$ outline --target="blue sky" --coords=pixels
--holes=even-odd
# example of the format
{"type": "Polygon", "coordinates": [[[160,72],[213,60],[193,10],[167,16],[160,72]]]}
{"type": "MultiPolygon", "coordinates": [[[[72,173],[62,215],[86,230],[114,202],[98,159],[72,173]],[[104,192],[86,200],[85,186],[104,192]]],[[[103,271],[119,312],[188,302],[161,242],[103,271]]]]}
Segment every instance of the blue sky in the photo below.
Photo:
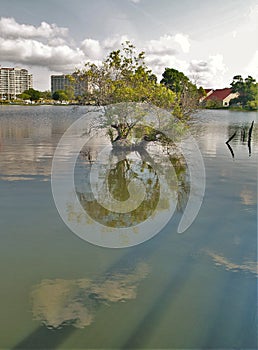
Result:
{"type": "Polygon", "coordinates": [[[220,87],[229,86],[234,75],[239,74],[245,76],[249,74],[258,79],[258,47],[257,43],[258,31],[258,5],[257,0],[154,0],[47,0],[43,1],[27,0],[0,0],[0,65],[25,67],[33,73],[35,88],[42,90],[50,89],[50,74],[71,73],[75,67],[82,67],[86,61],[99,62],[112,50],[119,48],[121,41],[130,40],[140,51],[145,50],[147,64],[160,79],[165,67],[175,68],[183,72],[200,85],[207,87],[220,87]]]}

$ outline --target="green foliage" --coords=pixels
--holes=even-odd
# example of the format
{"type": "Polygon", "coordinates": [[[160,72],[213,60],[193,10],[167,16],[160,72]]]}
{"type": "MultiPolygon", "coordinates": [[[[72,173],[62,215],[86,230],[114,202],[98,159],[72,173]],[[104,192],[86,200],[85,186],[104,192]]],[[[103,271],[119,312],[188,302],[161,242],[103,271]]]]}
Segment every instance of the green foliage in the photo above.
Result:
{"type": "Polygon", "coordinates": [[[248,78],[243,79],[241,75],[237,75],[233,77],[233,80],[231,84],[232,91],[239,94],[239,97],[231,101],[231,105],[237,104],[245,108],[250,109],[256,109],[257,107],[256,108],[258,101],[258,86],[255,79],[250,76],[246,77],[248,78]]]}
{"type": "Polygon", "coordinates": [[[24,97],[20,97],[23,99],[30,99],[32,101],[38,101],[40,97],[40,91],[36,90],[35,90],[32,88],[29,89],[24,91],[24,92],[20,95],[24,97]],[[29,98],[28,97],[29,95],[29,98]]]}
{"type": "Polygon", "coordinates": [[[30,95],[27,93],[24,92],[19,95],[17,96],[21,99],[24,100],[30,100],[30,95]]]}
{"type": "Polygon", "coordinates": [[[46,100],[50,100],[52,97],[51,91],[47,90],[45,91],[41,91],[40,93],[40,97],[46,100]]]}
{"type": "Polygon", "coordinates": [[[66,92],[67,91],[62,90],[58,90],[54,92],[52,96],[54,100],[62,102],[62,101],[66,101],[69,100],[68,96],[66,92]]]}
{"type": "Polygon", "coordinates": [[[213,98],[215,99],[209,99],[206,101],[205,102],[205,107],[209,109],[210,108],[221,108],[222,106],[222,102],[220,100],[213,98]]]}
{"type": "Polygon", "coordinates": [[[162,73],[163,79],[162,77],[161,83],[163,84],[171,90],[178,94],[179,93],[183,93],[188,86],[189,82],[190,84],[189,78],[184,75],[184,73],[178,71],[178,70],[171,68],[165,68],[165,70],[163,74],[162,73]]]}
{"type": "Polygon", "coordinates": [[[205,94],[205,90],[202,87],[198,89],[196,85],[192,83],[189,79],[184,73],[172,68],[165,68],[161,82],[165,86],[175,93],[176,93],[176,103],[174,107],[173,115],[180,119],[188,117],[198,108],[199,104],[199,99],[205,94]]]}
{"type": "Polygon", "coordinates": [[[256,99],[257,100],[249,101],[247,102],[246,107],[247,109],[252,110],[257,110],[258,108],[258,100],[256,99]]]}
{"type": "Polygon", "coordinates": [[[86,63],[84,70],[76,71],[77,81],[88,81],[91,88],[85,91],[84,97],[85,103],[104,105],[122,102],[148,102],[163,108],[172,109],[175,98],[175,94],[157,83],[157,78],[147,67],[145,63],[145,56],[144,52],[137,53],[136,48],[128,41],[122,44],[122,50],[115,50],[110,53],[100,66],[94,64],[86,63]]]}
{"type": "Polygon", "coordinates": [[[165,144],[165,136],[156,130],[165,130],[175,124],[172,114],[174,109],[174,115],[178,118],[183,118],[189,115],[193,110],[193,106],[199,98],[201,92],[189,80],[184,74],[174,70],[173,71],[178,73],[180,79],[178,84],[175,89],[168,88],[167,84],[161,83],[157,83],[157,78],[146,65],[144,52],[138,53],[133,45],[128,41],[123,44],[121,50],[112,51],[102,63],[98,66],[88,62],[82,70],[77,70],[72,76],[81,86],[85,86],[85,93],[81,97],[81,101],[86,104],[92,104],[105,106],[105,114],[103,118],[100,122],[101,127],[106,128],[111,141],[113,145],[126,147],[130,147],[130,140],[135,137],[134,132],[139,124],[142,134],[139,142],[152,141],[161,141],[165,144]],[[150,105],[155,107],[153,111],[155,115],[156,128],[151,131],[144,128],[145,123],[143,119],[149,114],[150,109],[150,105]],[[161,112],[167,109],[166,116],[161,112]]]}
{"type": "Polygon", "coordinates": [[[204,97],[207,95],[207,94],[204,88],[202,86],[198,88],[198,92],[199,98],[204,97]]]}

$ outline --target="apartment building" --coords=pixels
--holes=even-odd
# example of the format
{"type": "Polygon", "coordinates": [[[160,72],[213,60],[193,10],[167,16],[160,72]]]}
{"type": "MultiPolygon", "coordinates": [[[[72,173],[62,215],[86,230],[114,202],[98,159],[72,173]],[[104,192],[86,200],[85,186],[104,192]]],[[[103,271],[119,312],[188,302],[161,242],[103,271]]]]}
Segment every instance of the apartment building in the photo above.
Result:
{"type": "Polygon", "coordinates": [[[60,90],[67,90],[71,89],[74,93],[75,97],[84,95],[86,92],[90,90],[90,88],[87,80],[86,82],[85,79],[80,80],[78,74],[74,73],[71,75],[51,75],[51,93],[53,94],[55,91],[60,90]]]}
{"type": "Polygon", "coordinates": [[[30,75],[26,69],[14,68],[4,68],[0,67],[0,99],[16,99],[18,94],[19,95],[24,91],[30,88],[32,88],[33,84],[32,75],[31,73],[30,75]]]}

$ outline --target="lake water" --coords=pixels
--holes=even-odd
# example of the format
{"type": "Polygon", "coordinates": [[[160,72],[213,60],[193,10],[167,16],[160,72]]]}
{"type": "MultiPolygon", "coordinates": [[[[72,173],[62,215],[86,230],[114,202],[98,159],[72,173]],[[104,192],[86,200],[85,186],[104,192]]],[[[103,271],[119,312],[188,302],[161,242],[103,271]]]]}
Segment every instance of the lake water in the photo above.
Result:
{"type": "MultiPolygon", "coordinates": [[[[177,227],[184,210],[185,196],[189,192],[187,171],[177,166],[176,174],[180,177],[178,192],[182,195],[177,211],[165,227],[151,239],[134,247],[119,249],[99,247],[83,240],[69,230],[60,217],[55,206],[51,190],[51,168],[53,155],[58,142],[67,128],[87,111],[87,107],[51,106],[0,106],[0,273],[1,277],[0,300],[0,348],[7,349],[184,349],[230,348],[257,349],[257,184],[258,118],[255,112],[248,113],[228,111],[201,111],[191,123],[190,131],[197,141],[204,160],[206,175],[206,186],[204,199],[198,216],[188,230],[181,234],[177,233],[177,227]],[[254,126],[251,143],[248,148],[248,131],[253,120],[254,126]],[[225,143],[235,133],[230,150],[225,143]]],[[[153,196],[158,188],[154,186],[156,175],[144,161],[137,165],[132,156],[127,166],[123,161],[113,169],[111,180],[118,179],[125,164],[131,176],[142,172],[153,196]]],[[[113,194],[122,200],[126,200],[126,194],[114,185],[113,194]]],[[[85,203],[83,195],[80,202],[95,214],[96,208],[93,204],[85,203]]],[[[105,223],[106,215],[102,211],[99,220],[105,223]]],[[[77,170],[86,163],[83,159],[77,165],[77,170]]],[[[136,215],[133,220],[143,219],[136,215]]]]}

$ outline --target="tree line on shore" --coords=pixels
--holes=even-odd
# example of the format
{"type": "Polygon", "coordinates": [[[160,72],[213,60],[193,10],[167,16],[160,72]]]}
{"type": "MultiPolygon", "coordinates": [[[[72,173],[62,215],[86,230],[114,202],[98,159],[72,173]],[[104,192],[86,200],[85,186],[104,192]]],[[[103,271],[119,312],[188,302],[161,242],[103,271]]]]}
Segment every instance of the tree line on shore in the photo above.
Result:
{"type": "MultiPolygon", "coordinates": [[[[69,76],[70,85],[64,90],[55,91],[52,96],[50,91],[41,92],[33,89],[25,90],[19,97],[24,100],[38,101],[40,98],[45,100],[68,101],[76,100],[76,103],[90,105],[105,105],[123,102],[146,102],[161,108],[171,110],[174,116],[181,119],[189,117],[200,105],[199,100],[207,94],[202,87],[197,87],[184,73],[172,68],[165,68],[160,83],[157,78],[147,66],[145,62],[145,52],[137,53],[136,48],[128,41],[122,44],[122,48],[111,52],[103,61],[99,66],[93,63],[87,62],[83,69],[77,69],[74,73],[69,76]],[[79,87],[80,95],[75,96],[75,86],[79,87]]],[[[240,95],[237,98],[230,101],[230,106],[251,110],[257,109],[258,103],[258,85],[255,79],[250,76],[244,79],[239,75],[235,75],[231,84],[232,92],[236,92],[240,95]]]]}

